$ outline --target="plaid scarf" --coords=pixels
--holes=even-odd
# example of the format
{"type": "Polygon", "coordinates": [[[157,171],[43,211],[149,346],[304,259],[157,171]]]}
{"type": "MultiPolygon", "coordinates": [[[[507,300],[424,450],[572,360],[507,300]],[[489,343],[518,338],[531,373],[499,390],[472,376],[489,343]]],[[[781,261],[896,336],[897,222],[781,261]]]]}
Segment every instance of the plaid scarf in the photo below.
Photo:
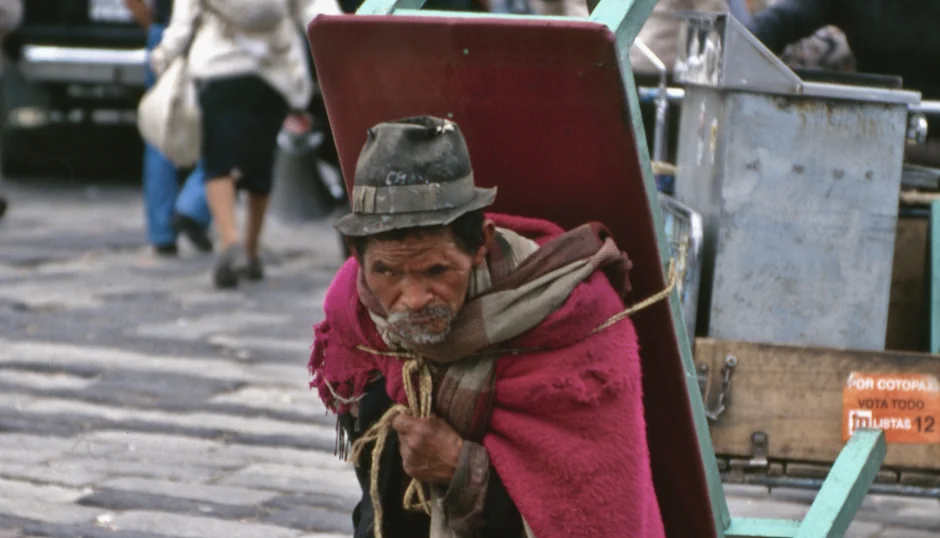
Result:
{"type": "Polygon", "coordinates": [[[498,357],[519,351],[502,349],[498,346],[536,327],[563,304],[578,285],[599,269],[603,269],[622,297],[629,291],[628,274],[631,264],[626,255],[618,249],[605,227],[595,223],[582,225],[538,246],[535,242],[507,229],[498,228],[494,243],[484,264],[474,269],[468,299],[453,321],[447,337],[439,344],[409,345],[396,335],[386,321],[387,314],[367,286],[361,268],[359,273],[358,292],[362,303],[368,310],[383,340],[393,349],[403,349],[416,353],[429,361],[435,374],[434,410],[466,439],[480,443],[487,427],[492,402],[495,362],[498,357]]]}

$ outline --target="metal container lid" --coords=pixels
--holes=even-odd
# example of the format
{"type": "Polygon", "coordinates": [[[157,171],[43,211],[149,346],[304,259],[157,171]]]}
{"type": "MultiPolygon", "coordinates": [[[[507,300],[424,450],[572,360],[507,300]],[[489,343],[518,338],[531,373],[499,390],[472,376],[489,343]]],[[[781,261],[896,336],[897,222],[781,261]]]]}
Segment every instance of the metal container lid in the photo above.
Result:
{"type": "Polygon", "coordinates": [[[722,90],[857,101],[912,105],[920,103],[921,93],[914,91],[803,80],[755,37],[736,19],[726,13],[682,12],[677,14],[681,20],[677,46],[678,52],[674,70],[675,79],[683,85],[712,87],[722,90]]]}

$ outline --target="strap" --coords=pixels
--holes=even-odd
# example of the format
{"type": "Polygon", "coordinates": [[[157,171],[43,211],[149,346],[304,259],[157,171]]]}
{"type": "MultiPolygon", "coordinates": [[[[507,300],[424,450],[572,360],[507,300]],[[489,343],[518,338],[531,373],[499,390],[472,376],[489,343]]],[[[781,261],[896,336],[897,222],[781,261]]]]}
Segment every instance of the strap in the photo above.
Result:
{"type": "Polygon", "coordinates": [[[203,21],[203,12],[205,0],[197,0],[196,3],[198,10],[197,14],[193,21],[192,28],[188,42],[183,50],[181,55],[188,61],[189,55],[193,44],[198,33],[201,28],[203,21]]]}

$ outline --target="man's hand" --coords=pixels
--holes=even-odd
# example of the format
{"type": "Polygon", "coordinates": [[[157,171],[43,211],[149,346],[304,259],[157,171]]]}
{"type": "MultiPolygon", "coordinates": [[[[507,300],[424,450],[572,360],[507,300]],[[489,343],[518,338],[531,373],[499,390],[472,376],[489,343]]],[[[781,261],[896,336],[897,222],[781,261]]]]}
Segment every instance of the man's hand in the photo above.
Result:
{"type": "Polygon", "coordinates": [[[301,135],[307,133],[311,130],[313,123],[313,119],[311,115],[304,111],[298,111],[290,114],[286,117],[281,127],[288,132],[295,135],[301,135]]]}
{"type": "Polygon", "coordinates": [[[422,482],[443,485],[448,484],[454,475],[464,440],[443,420],[437,417],[421,419],[401,414],[392,421],[392,426],[398,434],[403,467],[406,474],[422,482]]]}

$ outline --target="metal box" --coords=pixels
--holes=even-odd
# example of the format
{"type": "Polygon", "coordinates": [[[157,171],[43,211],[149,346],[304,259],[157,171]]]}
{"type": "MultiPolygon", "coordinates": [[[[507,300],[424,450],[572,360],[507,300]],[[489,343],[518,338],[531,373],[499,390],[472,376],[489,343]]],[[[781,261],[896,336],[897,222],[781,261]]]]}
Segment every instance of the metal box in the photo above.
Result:
{"type": "Polygon", "coordinates": [[[804,82],[727,14],[685,14],[675,77],[686,87],[681,115],[675,197],[703,215],[705,235],[697,332],[721,339],[876,350],[884,349],[900,184],[909,105],[920,103],[918,92],[804,82]]]}

